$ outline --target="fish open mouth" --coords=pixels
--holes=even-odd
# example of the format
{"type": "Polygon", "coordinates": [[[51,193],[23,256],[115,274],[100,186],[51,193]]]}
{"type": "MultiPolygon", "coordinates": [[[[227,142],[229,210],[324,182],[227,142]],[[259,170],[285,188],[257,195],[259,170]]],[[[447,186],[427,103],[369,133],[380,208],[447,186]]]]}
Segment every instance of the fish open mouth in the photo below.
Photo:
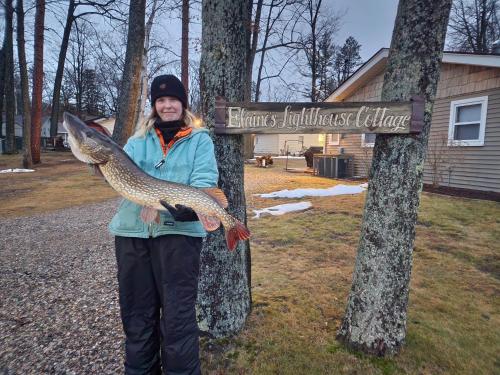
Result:
{"type": "Polygon", "coordinates": [[[70,114],[65,112],[63,125],[68,133],[68,142],[72,152],[77,159],[85,163],[97,164],[95,158],[92,154],[92,143],[96,143],[96,139],[90,141],[89,136],[97,132],[90,128],[78,118],[70,114]]]}

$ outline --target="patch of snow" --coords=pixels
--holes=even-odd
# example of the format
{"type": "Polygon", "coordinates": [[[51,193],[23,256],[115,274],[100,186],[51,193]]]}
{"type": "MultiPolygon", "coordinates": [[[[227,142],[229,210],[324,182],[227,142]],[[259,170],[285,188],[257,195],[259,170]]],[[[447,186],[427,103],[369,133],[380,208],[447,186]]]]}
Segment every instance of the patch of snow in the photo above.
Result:
{"type": "Polygon", "coordinates": [[[13,169],[8,169],[0,170],[0,173],[20,173],[33,172],[36,170],[30,169],[23,169],[15,168],[13,169]]]}
{"type": "Polygon", "coordinates": [[[358,194],[363,192],[366,188],[365,183],[360,185],[338,185],[328,188],[324,189],[308,188],[289,190],[283,190],[269,193],[261,194],[255,194],[263,198],[301,198],[305,196],[330,196],[352,194],[358,194]]]}
{"type": "Polygon", "coordinates": [[[289,212],[300,211],[305,210],[313,206],[310,202],[300,202],[296,203],[283,204],[279,205],[265,208],[258,210],[253,210],[255,214],[254,218],[256,219],[261,217],[261,215],[265,214],[270,215],[277,216],[285,214],[289,212]]]}

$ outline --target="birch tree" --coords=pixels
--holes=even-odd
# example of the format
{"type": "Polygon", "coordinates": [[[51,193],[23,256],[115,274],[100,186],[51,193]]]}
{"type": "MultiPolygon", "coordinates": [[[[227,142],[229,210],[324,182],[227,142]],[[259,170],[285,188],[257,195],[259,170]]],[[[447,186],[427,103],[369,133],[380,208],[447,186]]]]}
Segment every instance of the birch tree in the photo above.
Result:
{"type": "Polygon", "coordinates": [[[400,0],[382,90],[382,101],[408,101],[412,95],[421,95],[425,101],[424,127],[422,133],[415,135],[377,135],[373,152],[373,158],[361,232],[352,285],[345,314],[337,338],[349,346],[364,352],[381,356],[398,352],[404,344],[406,333],[407,312],[413,247],[415,236],[415,226],[423,175],[423,168],[431,122],[432,109],[439,78],[441,61],[451,4],[451,0],[400,0]]]}
{"type": "MultiPolygon", "coordinates": [[[[215,104],[216,96],[223,96],[229,101],[243,101],[245,96],[247,54],[249,50],[248,26],[250,19],[250,11],[249,0],[204,0],[202,4],[202,48],[200,70],[201,96],[203,117],[208,128],[213,131],[215,115],[215,104]]],[[[241,330],[249,313],[251,300],[250,291],[250,254],[248,242],[240,243],[234,252],[228,252],[224,238],[223,231],[220,229],[208,236],[202,249],[198,302],[198,316],[201,329],[208,332],[212,337],[225,337],[241,330]]],[[[241,221],[246,223],[246,206],[243,181],[242,135],[217,136],[212,133],[220,176],[219,185],[229,199],[229,212],[241,221]]]]}

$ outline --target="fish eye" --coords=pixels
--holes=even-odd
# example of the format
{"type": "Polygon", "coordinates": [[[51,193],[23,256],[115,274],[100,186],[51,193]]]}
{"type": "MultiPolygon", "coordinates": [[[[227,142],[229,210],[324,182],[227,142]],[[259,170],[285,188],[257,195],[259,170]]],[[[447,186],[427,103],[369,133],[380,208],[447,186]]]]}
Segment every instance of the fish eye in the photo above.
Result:
{"type": "Polygon", "coordinates": [[[87,133],[86,131],[86,136],[90,138],[94,137],[93,136],[92,132],[88,131],[87,133]]]}

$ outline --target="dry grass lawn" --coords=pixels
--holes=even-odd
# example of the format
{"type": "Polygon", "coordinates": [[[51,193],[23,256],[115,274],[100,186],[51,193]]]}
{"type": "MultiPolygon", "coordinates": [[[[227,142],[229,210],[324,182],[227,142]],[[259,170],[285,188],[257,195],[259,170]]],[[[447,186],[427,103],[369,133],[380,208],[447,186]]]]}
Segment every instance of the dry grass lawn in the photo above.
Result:
{"type": "MultiPolygon", "coordinates": [[[[346,349],[334,340],[343,314],[350,286],[363,210],[364,194],[348,196],[303,198],[313,203],[313,208],[305,212],[250,220],[252,254],[253,308],[246,327],[236,338],[203,343],[203,360],[206,373],[213,374],[451,374],[500,374],[500,203],[471,200],[434,195],[423,193],[421,202],[414,255],[406,346],[400,354],[392,358],[372,358],[346,349]]],[[[1,216],[17,216],[107,199],[117,195],[97,178],[89,176],[85,166],[75,161],[62,161],[73,158],[70,153],[43,155],[44,164],[33,174],[0,175],[1,216]]],[[[319,178],[307,175],[283,172],[283,164],[280,160],[274,167],[266,169],[246,166],[247,201],[249,217],[253,216],[251,210],[300,200],[258,198],[253,193],[300,187],[329,187],[338,183],[352,183],[319,178]]],[[[0,169],[19,166],[15,157],[1,156],[0,169]]]]}
{"type": "MultiPolygon", "coordinates": [[[[31,214],[50,211],[71,206],[103,201],[119,195],[104,181],[100,178],[90,175],[89,171],[85,164],[79,161],[69,152],[49,152],[41,154],[42,164],[34,166],[35,172],[23,173],[12,173],[0,174],[0,197],[2,204],[0,208],[0,217],[26,216],[31,214]]],[[[21,155],[0,155],[0,170],[11,168],[22,168],[21,155]]]]}

